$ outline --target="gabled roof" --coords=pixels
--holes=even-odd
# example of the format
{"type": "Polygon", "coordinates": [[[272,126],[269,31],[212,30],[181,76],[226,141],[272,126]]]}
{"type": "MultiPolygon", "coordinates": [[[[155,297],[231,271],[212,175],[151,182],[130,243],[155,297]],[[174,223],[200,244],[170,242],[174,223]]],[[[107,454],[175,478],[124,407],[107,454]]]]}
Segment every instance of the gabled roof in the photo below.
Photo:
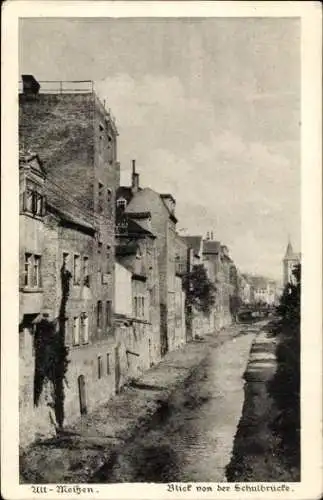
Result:
{"type": "Polygon", "coordinates": [[[44,179],[46,177],[46,173],[44,167],[43,168],[43,163],[40,159],[39,155],[35,153],[33,153],[29,151],[28,152],[20,151],[19,154],[19,168],[22,168],[27,167],[41,175],[44,179]]]}

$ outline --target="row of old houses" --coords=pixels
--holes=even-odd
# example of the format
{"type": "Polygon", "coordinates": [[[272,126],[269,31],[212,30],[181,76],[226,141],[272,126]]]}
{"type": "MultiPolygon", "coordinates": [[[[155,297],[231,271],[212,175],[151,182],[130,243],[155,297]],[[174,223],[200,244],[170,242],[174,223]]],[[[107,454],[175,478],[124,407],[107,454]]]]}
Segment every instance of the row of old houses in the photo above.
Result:
{"type": "Polygon", "coordinates": [[[219,329],[229,324],[234,318],[235,302],[239,294],[240,275],[230,256],[226,246],[209,236],[180,236],[177,230],[176,201],[171,193],[160,193],[151,188],[141,186],[139,173],[134,160],[129,186],[120,186],[120,167],[117,157],[118,132],[114,117],[94,92],[92,82],[78,82],[75,89],[70,83],[54,82],[42,92],[42,85],[31,75],[23,75],[19,99],[19,145],[20,245],[19,260],[20,440],[23,446],[39,435],[49,435],[62,425],[71,425],[81,415],[86,414],[115,394],[130,380],[160,361],[167,352],[178,348],[198,335],[219,329]],[[184,280],[196,265],[203,265],[215,290],[215,302],[207,315],[187,304],[184,280]]]}

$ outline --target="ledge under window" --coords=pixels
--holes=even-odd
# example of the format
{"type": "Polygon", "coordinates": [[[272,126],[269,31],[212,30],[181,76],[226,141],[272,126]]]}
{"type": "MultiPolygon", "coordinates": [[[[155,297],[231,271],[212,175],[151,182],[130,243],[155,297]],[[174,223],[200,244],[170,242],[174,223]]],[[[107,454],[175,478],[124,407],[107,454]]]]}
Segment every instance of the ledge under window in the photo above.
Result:
{"type": "Polygon", "coordinates": [[[24,286],[19,288],[19,291],[21,291],[25,293],[43,293],[43,288],[39,287],[24,286]]]}

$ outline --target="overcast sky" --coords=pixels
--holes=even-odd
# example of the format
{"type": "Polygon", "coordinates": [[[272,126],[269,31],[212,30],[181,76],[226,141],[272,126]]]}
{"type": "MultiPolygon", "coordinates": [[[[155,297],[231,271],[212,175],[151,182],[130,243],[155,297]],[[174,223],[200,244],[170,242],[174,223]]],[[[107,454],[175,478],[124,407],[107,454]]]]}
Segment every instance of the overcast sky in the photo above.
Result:
{"type": "Polygon", "coordinates": [[[283,255],[289,233],[296,250],[300,250],[300,29],[298,19],[277,18],[141,19],[93,19],[65,20],[52,18],[22,20],[20,34],[20,73],[33,74],[38,80],[94,80],[98,91],[116,117],[120,134],[118,147],[123,183],[129,183],[131,158],[136,158],[142,184],[163,192],[171,192],[177,201],[178,228],[186,228],[186,234],[205,234],[213,229],[215,238],[226,244],[241,271],[263,274],[281,280],[283,255]]]}

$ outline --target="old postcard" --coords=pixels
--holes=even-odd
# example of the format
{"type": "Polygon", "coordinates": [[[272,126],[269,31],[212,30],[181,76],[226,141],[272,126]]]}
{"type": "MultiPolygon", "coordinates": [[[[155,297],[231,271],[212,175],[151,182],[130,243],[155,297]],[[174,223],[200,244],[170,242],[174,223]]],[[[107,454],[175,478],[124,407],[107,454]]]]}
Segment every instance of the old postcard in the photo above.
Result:
{"type": "Polygon", "coordinates": [[[38,2],[8,1],[3,8],[3,156],[2,405],[2,495],[7,499],[110,498],[198,498],[313,499],[322,496],[322,401],[321,131],[321,7],[319,2],[38,2]]]}

